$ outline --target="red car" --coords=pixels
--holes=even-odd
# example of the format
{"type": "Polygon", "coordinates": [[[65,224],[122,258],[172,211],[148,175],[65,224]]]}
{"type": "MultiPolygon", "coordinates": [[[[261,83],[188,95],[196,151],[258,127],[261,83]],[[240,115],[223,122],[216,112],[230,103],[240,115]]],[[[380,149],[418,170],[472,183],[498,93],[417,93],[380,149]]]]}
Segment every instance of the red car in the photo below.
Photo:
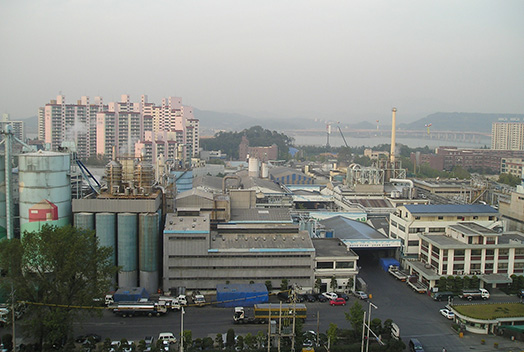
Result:
{"type": "Polygon", "coordinates": [[[330,305],[334,306],[336,305],[340,305],[344,306],[346,303],[346,301],[342,298],[337,298],[333,300],[330,300],[330,305]]]}

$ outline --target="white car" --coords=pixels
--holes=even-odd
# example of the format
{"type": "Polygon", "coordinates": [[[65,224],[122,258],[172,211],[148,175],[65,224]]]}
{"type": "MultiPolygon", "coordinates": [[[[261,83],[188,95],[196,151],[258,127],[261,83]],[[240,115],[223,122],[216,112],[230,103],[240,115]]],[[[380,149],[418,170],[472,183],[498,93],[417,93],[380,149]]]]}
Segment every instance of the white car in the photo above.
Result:
{"type": "Polygon", "coordinates": [[[355,291],[354,294],[356,297],[362,300],[367,300],[368,298],[368,294],[362,291],[355,291]]]}
{"type": "Polygon", "coordinates": [[[334,300],[339,297],[338,296],[336,293],[332,292],[325,292],[321,294],[329,300],[334,300]]]}
{"type": "Polygon", "coordinates": [[[161,341],[166,341],[171,344],[173,344],[177,342],[177,340],[173,333],[169,332],[163,332],[159,334],[158,340],[161,341]]]}
{"type": "Polygon", "coordinates": [[[450,310],[446,308],[442,308],[444,309],[440,309],[440,313],[445,317],[450,320],[454,319],[454,313],[450,310]]]}

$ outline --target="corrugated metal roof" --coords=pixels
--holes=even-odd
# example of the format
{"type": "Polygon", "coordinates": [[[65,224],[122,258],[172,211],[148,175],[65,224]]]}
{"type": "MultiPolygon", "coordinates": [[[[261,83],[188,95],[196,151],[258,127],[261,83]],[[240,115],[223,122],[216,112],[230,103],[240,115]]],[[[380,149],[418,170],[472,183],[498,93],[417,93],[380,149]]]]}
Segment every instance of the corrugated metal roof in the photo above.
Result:
{"type": "Polygon", "coordinates": [[[320,221],[320,223],[326,227],[326,229],[330,229],[334,230],[334,236],[341,239],[387,239],[386,237],[376,230],[367,224],[357,221],[351,220],[341,216],[339,216],[329,219],[320,221]]]}
{"type": "Polygon", "coordinates": [[[467,213],[472,214],[476,213],[479,214],[498,214],[497,210],[488,205],[478,204],[455,205],[455,204],[428,205],[424,204],[417,204],[415,205],[405,205],[405,208],[413,214],[463,214],[467,213]]]}

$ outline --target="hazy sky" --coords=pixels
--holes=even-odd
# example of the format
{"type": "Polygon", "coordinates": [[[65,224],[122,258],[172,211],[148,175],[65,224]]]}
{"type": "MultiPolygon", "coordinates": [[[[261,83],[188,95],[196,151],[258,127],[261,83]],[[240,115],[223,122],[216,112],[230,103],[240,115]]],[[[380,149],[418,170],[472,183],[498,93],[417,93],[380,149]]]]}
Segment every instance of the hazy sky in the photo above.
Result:
{"type": "Polygon", "coordinates": [[[352,122],[383,116],[389,117],[392,106],[398,107],[397,122],[409,121],[439,111],[524,113],[524,1],[481,1],[477,0],[445,1],[372,1],[285,1],[111,0],[99,1],[77,0],[0,0],[0,112],[10,113],[13,120],[36,115],[38,109],[62,91],[68,102],[76,102],[82,95],[103,96],[106,102],[117,100],[121,94],[130,94],[137,102],[141,94],[147,94],[150,101],[159,103],[163,96],[181,96],[185,104],[207,110],[240,112],[254,115],[262,113],[292,117],[301,116],[352,122]]]}

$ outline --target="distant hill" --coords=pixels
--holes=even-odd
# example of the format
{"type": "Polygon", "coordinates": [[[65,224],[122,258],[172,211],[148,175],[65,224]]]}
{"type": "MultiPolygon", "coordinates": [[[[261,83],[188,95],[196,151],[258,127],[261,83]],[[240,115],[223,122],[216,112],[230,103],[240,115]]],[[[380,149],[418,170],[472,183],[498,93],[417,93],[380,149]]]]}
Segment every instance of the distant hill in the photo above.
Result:
{"type": "MultiPolygon", "coordinates": [[[[231,113],[201,110],[194,108],[194,114],[200,121],[201,136],[212,136],[219,131],[241,131],[249,128],[253,126],[260,126],[266,129],[279,131],[313,129],[320,129],[324,128],[323,123],[309,119],[298,117],[281,119],[273,118],[255,118],[247,115],[231,113]]],[[[517,119],[524,123],[524,114],[467,113],[455,112],[436,112],[411,123],[397,124],[397,128],[407,130],[423,130],[426,124],[432,123],[431,129],[434,131],[465,131],[491,133],[492,123],[504,119],[508,120],[517,119]]],[[[25,123],[26,133],[31,134],[37,134],[37,116],[33,116],[26,119],[22,119],[25,123]]],[[[373,129],[377,126],[367,121],[363,121],[348,125],[353,129],[373,129]]],[[[388,125],[381,125],[380,129],[387,129],[388,125]]]]}
{"type": "Polygon", "coordinates": [[[504,119],[511,122],[511,119],[517,119],[521,122],[524,122],[524,114],[519,114],[467,113],[451,112],[447,113],[443,112],[438,112],[408,124],[398,124],[396,127],[407,130],[423,130],[426,124],[432,124],[431,129],[435,131],[460,131],[481,132],[490,133],[492,128],[492,123],[504,119]]]}
{"type": "Polygon", "coordinates": [[[256,118],[249,116],[235,113],[231,113],[211,111],[201,110],[194,108],[194,114],[200,121],[201,136],[211,136],[220,131],[241,131],[249,128],[253,126],[260,126],[266,129],[280,131],[284,130],[297,129],[299,124],[301,129],[317,128],[322,125],[313,120],[301,118],[302,117],[284,119],[266,118],[256,118]]]}

